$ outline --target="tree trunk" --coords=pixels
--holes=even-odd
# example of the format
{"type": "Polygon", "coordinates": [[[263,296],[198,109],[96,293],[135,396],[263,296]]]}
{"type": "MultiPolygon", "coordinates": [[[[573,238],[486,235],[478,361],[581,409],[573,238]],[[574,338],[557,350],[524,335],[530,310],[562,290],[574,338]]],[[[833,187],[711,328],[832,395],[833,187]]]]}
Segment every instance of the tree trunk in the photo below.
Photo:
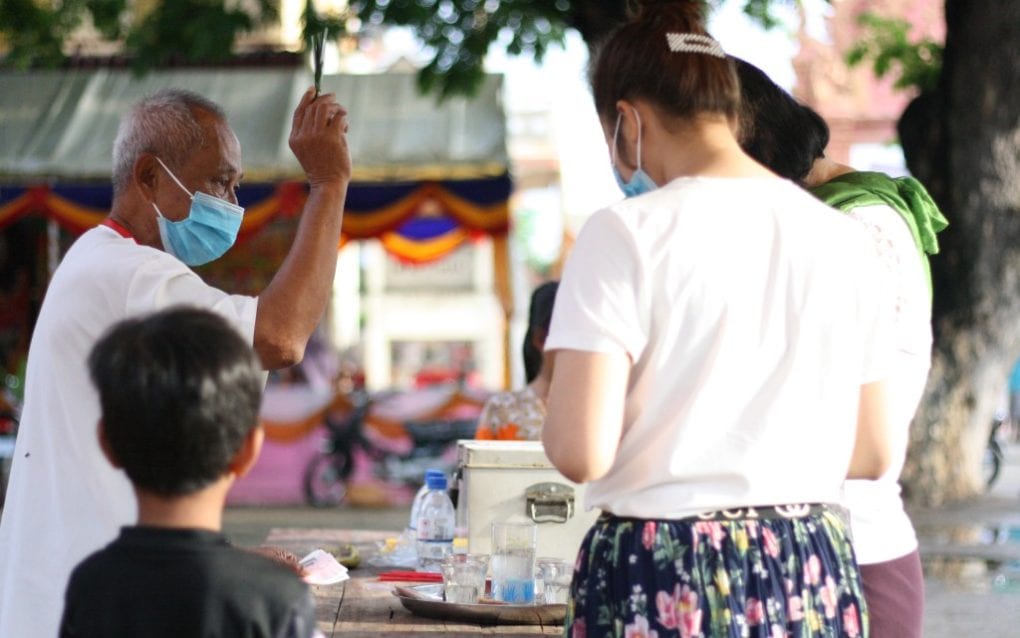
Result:
{"type": "Polygon", "coordinates": [[[994,411],[1005,394],[1008,374],[1020,351],[1020,65],[1020,3],[1013,0],[946,0],[947,37],[942,78],[936,91],[916,99],[903,114],[899,129],[909,169],[928,186],[951,223],[940,236],[941,254],[932,260],[935,295],[932,318],[935,335],[932,370],[924,399],[912,428],[912,445],[902,480],[909,499],[917,503],[934,504],[965,498],[981,491],[980,463],[994,411]]]}

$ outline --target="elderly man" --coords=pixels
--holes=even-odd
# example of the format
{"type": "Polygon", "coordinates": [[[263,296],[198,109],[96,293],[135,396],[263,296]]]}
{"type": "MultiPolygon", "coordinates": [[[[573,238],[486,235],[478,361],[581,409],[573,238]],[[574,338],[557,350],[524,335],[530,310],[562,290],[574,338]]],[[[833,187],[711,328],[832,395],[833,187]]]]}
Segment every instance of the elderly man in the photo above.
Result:
{"type": "Polygon", "coordinates": [[[227,319],[253,346],[266,369],[290,366],[302,358],[305,344],[324,311],[334,277],[343,208],[352,167],[346,142],[346,113],[331,94],[318,96],[309,88],[295,110],[289,142],[308,179],[311,190],[291,249],[272,281],[257,298],[233,295],[208,286],[188,267],[216,259],[233,244],[244,213],[234,195],[242,176],[240,145],[219,105],[191,92],[167,89],[137,103],[122,121],[113,149],[114,202],[105,222],[84,234],[69,250],[52,279],[30,344],[25,402],[8,493],[0,529],[0,637],[56,636],[68,575],[76,563],[114,538],[120,527],[136,520],[135,502],[128,479],[104,460],[97,441],[98,399],[89,382],[85,362],[88,352],[104,331],[123,318],[182,303],[208,309],[227,319]]]}

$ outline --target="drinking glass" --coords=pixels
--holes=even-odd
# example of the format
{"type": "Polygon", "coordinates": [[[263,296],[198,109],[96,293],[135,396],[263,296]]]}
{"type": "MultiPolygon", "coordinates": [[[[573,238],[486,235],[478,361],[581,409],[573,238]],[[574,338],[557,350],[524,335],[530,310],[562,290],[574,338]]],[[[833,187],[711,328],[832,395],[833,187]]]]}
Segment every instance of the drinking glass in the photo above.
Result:
{"type": "Polygon", "coordinates": [[[528,604],[535,603],[535,556],[537,541],[537,527],[534,523],[494,522],[492,526],[492,557],[491,561],[492,595],[496,600],[509,603],[528,604]]]}
{"type": "Polygon", "coordinates": [[[455,554],[445,557],[441,565],[441,570],[443,575],[445,600],[452,603],[475,604],[484,593],[489,556],[482,554],[455,554]]]}
{"type": "Polygon", "coordinates": [[[557,558],[537,558],[537,567],[538,577],[543,585],[543,598],[545,604],[566,604],[573,573],[573,562],[557,558]]]}

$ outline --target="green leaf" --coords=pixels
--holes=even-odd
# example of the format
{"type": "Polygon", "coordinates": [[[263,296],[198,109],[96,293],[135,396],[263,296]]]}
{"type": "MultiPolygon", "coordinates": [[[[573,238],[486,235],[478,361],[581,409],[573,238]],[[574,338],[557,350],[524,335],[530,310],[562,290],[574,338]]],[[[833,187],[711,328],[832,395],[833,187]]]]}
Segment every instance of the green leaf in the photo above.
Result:
{"type": "Polygon", "coordinates": [[[513,34],[505,48],[510,55],[529,55],[540,61],[551,45],[563,45],[566,33],[578,9],[580,0],[351,0],[350,7],[366,25],[386,24],[409,27],[432,55],[431,59],[419,73],[419,86],[424,90],[435,91],[442,100],[454,95],[472,95],[484,78],[484,58],[491,47],[498,42],[501,31],[513,34]]]}
{"type": "MultiPolygon", "coordinates": [[[[0,5],[0,30],[9,45],[7,61],[17,68],[24,68],[36,64],[51,66],[60,63],[64,57],[61,49],[63,41],[69,34],[64,31],[66,22],[61,20],[57,10],[46,8],[30,0],[4,0],[0,5]]],[[[70,7],[67,14],[74,13],[74,8],[70,7]]]]}
{"type": "Polygon", "coordinates": [[[29,0],[1,0],[0,5],[0,33],[9,45],[6,61],[21,66],[56,66],[65,60],[61,46],[89,16],[102,37],[108,40],[122,40],[125,52],[133,56],[132,66],[139,74],[173,59],[201,62],[222,60],[231,57],[237,37],[277,19],[276,3],[272,0],[252,0],[243,4],[218,0],[178,0],[153,3],[147,12],[126,0],[65,0],[56,8],[29,0]]]}
{"type": "Polygon", "coordinates": [[[928,38],[923,38],[915,42],[910,41],[909,35],[911,26],[905,19],[884,17],[874,13],[866,12],[859,16],[858,21],[865,31],[862,40],[844,55],[848,66],[855,66],[870,60],[873,72],[880,78],[895,73],[894,87],[903,90],[907,89],[932,90],[937,86],[941,72],[944,46],[928,38]]]}
{"type": "Polygon", "coordinates": [[[93,24],[103,37],[108,40],[116,40],[122,37],[124,31],[121,18],[126,9],[126,0],[89,0],[86,4],[87,10],[91,13],[93,24]]]}

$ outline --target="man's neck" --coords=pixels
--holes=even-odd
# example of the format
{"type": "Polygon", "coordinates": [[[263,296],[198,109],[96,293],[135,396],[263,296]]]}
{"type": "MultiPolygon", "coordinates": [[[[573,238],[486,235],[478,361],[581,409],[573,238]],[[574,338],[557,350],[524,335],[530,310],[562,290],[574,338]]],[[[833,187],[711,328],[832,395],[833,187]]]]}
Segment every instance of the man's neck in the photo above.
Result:
{"type": "Polygon", "coordinates": [[[159,234],[155,211],[149,203],[145,202],[134,192],[127,192],[120,195],[115,199],[109,217],[127,230],[138,244],[162,249],[162,243],[159,234]]]}

